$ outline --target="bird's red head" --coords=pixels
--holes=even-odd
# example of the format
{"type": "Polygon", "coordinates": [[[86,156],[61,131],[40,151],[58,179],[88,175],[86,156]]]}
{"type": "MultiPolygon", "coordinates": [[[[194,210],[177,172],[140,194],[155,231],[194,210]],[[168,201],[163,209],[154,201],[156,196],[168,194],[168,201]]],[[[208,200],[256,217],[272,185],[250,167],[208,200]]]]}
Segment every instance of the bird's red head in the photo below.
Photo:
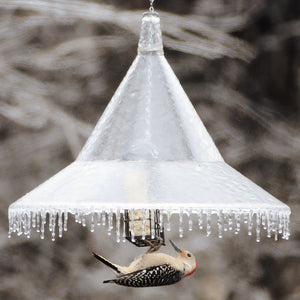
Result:
{"type": "Polygon", "coordinates": [[[173,247],[178,254],[177,253],[177,257],[181,259],[185,267],[184,268],[184,272],[187,273],[183,276],[186,277],[191,275],[196,271],[197,267],[197,261],[193,254],[188,251],[180,249],[170,240],[170,242],[173,247]]]}

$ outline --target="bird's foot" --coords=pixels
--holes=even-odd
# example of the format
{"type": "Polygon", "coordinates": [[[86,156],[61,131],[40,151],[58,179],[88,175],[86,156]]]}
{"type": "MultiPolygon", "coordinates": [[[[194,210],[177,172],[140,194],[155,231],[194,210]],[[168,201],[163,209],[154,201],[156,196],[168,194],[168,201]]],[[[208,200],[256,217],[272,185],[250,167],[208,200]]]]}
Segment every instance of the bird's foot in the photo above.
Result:
{"type": "Polygon", "coordinates": [[[150,247],[147,251],[147,253],[151,253],[156,251],[159,250],[163,242],[161,238],[157,238],[156,240],[152,242],[147,240],[146,239],[147,243],[151,246],[150,247]]]}

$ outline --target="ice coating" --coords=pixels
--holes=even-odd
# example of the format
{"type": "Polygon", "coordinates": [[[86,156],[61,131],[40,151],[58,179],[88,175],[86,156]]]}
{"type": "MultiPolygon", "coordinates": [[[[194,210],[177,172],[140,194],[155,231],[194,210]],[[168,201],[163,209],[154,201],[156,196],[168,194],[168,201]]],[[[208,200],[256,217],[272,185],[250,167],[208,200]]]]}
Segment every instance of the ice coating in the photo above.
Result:
{"type": "MultiPolygon", "coordinates": [[[[74,215],[76,222],[89,227],[93,233],[95,226],[106,226],[108,235],[115,234],[116,242],[125,241],[124,213],[127,209],[132,218],[139,209],[140,224],[133,221],[130,227],[132,241],[140,233],[144,238],[148,229],[146,218],[151,210],[151,217],[156,209],[160,210],[159,224],[169,232],[176,219],[180,238],[185,235],[185,228],[191,231],[196,228],[208,236],[215,234],[221,238],[227,230],[239,235],[242,227],[246,227],[249,235],[255,235],[256,241],[260,241],[262,229],[266,232],[267,237],[289,239],[290,208],[281,202],[225,163],[214,143],[164,56],[163,51],[160,24],[158,14],[151,12],[144,14],[137,56],[76,161],[24,196],[9,207],[9,237],[14,233],[30,237],[32,229],[38,231],[42,239],[49,233],[53,241],[65,232],[70,214],[74,215]]],[[[154,228],[150,228],[150,235],[154,236],[154,228]]]]}
{"type": "MultiPolygon", "coordinates": [[[[269,239],[273,236],[276,241],[279,235],[284,239],[288,240],[290,235],[289,230],[289,213],[275,213],[271,211],[244,211],[238,210],[234,211],[210,210],[200,210],[194,209],[192,214],[182,209],[176,216],[179,220],[179,225],[178,229],[180,238],[184,237],[184,216],[187,216],[187,223],[190,225],[197,214],[199,219],[199,224],[206,223],[197,229],[209,236],[212,234],[218,235],[219,239],[223,237],[224,232],[231,231],[238,235],[241,230],[241,226],[243,223],[248,225],[248,235],[250,236],[254,234],[257,242],[261,241],[261,228],[266,231],[266,235],[269,239]],[[211,222],[212,215],[216,215],[218,227],[212,231],[211,222]],[[233,214],[234,216],[232,225],[228,227],[228,223],[233,214]],[[267,220],[265,226],[261,227],[262,219],[267,220]],[[205,216],[205,222],[201,219],[205,216]]],[[[47,212],[42,210],[37,212],[10,213],[10,217],[9,238],[13,232],[19,236],[23,234],[30,239],[33,230],[39,233],[41,239],[45,239],[45,230],[51,235],[52,241],[55,241],[57,235],[60,239],[63,235],[63,231],[67,231],[68,212],[64,211],[53,212],[47,212]],[[46,219],[47,213],[49,220],[48,229],[45,229],[46,219]]],[[[94,212],[88,215],[79,212],[75,214],[75,221],[85,227],[88,223],[92,233],[96,227],[94,221],[99,214],[106,219],[112,220],[114,215],[116,216],[115,221],[116,227],[112,223],[107,228],[108,235],[111,235],[111,231],[115,229],[116,242],[119,243],[121,235],[121,225],[124,219],[124,210],[117,209],[106,212],[94,212]]],[[[166,210],[161,210],[161,225],[167,224],[170,212],[166,210]]],[[[131,234],[133,241],[135,237],[134,223],[131,226],[131,234]]],[[[104,223],[98,222],[96,226],[105,226],[104,223]]],[[[123,227],[123,240],[125,243],[125,232],[123,227]]],[[[190,226],[189,231],[194,230],[190,226]]],[[[145,223],[145,218],[141,221],[145,223]]]]}
{"type": "Polygon", "coordinates": [[[80,154],[77,160],[84,161],[107,160],[137,161],[141,160],[152,161],[174,161],[191,160],[201,162],[216,161],[223,161],[221,156],[212,139],[203,124],[176,76],[165,58],[163,52],[160,25],[158,14],[149,12],[144,14],[137,56],[104,112],[80,154]]]}

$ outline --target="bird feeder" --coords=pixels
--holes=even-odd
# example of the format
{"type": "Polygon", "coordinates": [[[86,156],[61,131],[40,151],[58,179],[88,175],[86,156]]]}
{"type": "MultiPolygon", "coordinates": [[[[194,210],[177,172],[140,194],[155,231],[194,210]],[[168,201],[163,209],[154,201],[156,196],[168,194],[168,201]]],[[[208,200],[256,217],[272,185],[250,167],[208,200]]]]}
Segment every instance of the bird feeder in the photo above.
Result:
{"type": "Polygon", "coordinates": [[[12,233],[24,234],[29,238],[33,229],[39,232],[43,240],[47,224],[53,240],[67,230],[68,215],[75,215],[75,221],[86,227],[88,223],[92,232],[96,224],[107,226],[108,234],[115,229],[117,242],[129,240],[138,246],[147,246],[149,241],[160,239],[164,240],[165,229],[169,231],[172,223],[178,220],[179,237],[183,237],[183,229],[186,222],[190,231],[196,227],[193,222],[198,218],[198,227],[205,232],[207,236],[211,235],[212,225],[216,224],[218,235],[221,239],[224,231],[239,233],[242,223],[247,224],[249,235],[256,234],[256,240],[260,241],[261,229],[265,230],[268,237],[281,235],[284,240],[289,238],[289,226],[290,208],[225,163],[222,157],[164,56],[159,15],[151,9],[143,15],[137,56],[108,105],[78,157],[75,161],[32,191],[9,206],[9,238],[12,233]]]}

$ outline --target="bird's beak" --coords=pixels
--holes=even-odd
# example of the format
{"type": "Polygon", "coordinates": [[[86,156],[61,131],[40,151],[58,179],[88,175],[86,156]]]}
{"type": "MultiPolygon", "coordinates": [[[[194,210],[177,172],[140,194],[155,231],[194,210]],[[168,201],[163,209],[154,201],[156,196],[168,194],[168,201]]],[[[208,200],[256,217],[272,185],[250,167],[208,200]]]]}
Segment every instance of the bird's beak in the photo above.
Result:
{"type": "Polygon", "coordinates": [[[182,250],[180,249],[170,240],[171,245],[172,245],[176,252],[181,253],[182,253],[182,250]]]}

